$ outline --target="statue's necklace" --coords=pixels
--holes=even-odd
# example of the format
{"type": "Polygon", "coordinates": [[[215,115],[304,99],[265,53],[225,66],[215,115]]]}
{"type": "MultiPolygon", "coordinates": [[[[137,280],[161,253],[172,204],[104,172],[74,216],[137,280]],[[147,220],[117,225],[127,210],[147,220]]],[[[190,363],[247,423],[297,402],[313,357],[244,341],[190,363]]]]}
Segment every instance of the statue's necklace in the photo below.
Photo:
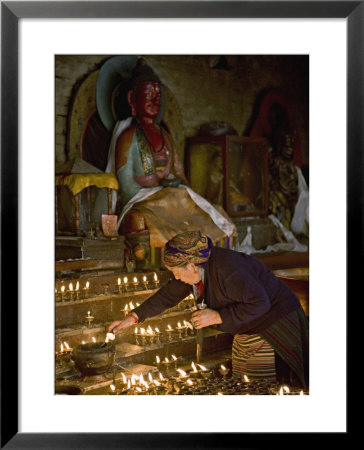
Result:
{"type": "Polygon", "coordinates": [[[164,147],[165,144],[164,137],[161,127],[160,130],[160,134],[162,139],[162,143],[160,148],[157,150],[153,144],[150,140],[146,132],[141,124],[140,125],[140,126],[147,141],[151,147],[153,149],[155,153],[159,153],[164,147]]]}

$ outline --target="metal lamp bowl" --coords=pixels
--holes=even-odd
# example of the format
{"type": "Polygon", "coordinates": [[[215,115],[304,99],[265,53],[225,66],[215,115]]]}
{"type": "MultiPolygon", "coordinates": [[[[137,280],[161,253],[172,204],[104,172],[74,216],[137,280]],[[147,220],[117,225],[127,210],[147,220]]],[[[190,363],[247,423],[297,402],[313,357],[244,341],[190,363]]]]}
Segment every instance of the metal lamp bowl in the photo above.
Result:
{"type": "Polygon", "coordinates": [[[85,376],[102,374],[108,371],[114,363],[115,355],[115,345],[110,342],[97,342],[93,343],[88,343],[77,346],[73,351],[72,358],[74,360],[76,368],[85,376]]]}

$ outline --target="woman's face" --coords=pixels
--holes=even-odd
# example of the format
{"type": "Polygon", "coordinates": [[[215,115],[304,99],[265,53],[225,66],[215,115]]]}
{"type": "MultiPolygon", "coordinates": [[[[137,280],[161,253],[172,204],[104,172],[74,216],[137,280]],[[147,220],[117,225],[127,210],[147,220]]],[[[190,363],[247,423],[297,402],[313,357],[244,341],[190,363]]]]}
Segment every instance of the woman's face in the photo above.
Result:
{"type": "Polygon", "coordinates": [[[186,266],[182,267],[167,267],[173,274],[176,279],[188,284],[192,285],[197,283],[202,280],[201,279],[201,269],[200,267],[193,264],[187,264],[186,266]]]}

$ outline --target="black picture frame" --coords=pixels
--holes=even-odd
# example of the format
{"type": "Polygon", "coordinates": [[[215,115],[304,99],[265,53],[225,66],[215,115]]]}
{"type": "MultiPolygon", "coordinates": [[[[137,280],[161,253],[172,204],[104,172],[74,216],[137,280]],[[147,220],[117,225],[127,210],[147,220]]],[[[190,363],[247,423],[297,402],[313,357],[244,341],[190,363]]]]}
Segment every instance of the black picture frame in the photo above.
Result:
{"type": "MultiPolygon", "coordinates": [[[[363,1],[179,1],[172,2],[144,1],[85,1],[50,2],[44,1],[3,1],[1,5],[1,389],[1,448],[18,449],[114,448],[125,449],[145,448],[260,448],[265,441],[265,447],[270,449],[277,434],[237,433],[112,433],[18,433],[18,393],[5,388],[9,384],[14,385],[14,374],[18,374],[18,342],[12,338],[12,345],[7,345],[10,332],[13,337],[18,328],[17,319],[18,315],[17,288],[11,292],[12,300],[7,302],[8,286],[18,286],[18,182],[18,19],[27,18],[47,19],[55,18],[269,18],[347,18],[347,24],[347,186],[347,300],[359,291],[359,281],[363,271],[363,262],[354,258],[355,254],[363,255],[363,155],[363,118],[364,42],[363,38],[364,10],[363,1]]],[[[297,434],[279,436],[281,449],[297,438],[297,434]]],[[[349,436],[349,426],[347,433],[339,433],[335,438],[336,445],[349,436]]],[[[310,432],[300,436],[300,444],[312,442],[310,432]]],[[[315,433],[315,445],[328,437],[315,433]]]]}

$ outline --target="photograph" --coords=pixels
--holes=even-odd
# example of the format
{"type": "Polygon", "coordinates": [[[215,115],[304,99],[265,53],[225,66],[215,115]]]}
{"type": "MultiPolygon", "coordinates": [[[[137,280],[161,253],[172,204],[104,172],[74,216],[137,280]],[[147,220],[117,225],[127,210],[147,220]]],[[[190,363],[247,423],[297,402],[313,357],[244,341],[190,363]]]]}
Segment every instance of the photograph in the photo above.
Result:
{"type": "Polygon", "coordinates": [[[91,395],[309,395],[309,145],[309,55],[55,55],[55,328],[56,394],[91,395]]]}

